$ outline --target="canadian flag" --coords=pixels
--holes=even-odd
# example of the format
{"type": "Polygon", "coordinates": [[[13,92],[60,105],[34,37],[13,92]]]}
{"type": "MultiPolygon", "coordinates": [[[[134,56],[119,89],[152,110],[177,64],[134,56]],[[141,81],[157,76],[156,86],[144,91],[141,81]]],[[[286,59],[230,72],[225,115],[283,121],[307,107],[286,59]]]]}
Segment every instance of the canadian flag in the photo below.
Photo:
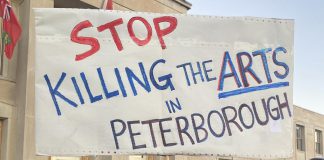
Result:
{"type": "Polygon", "coordinates": [[[3,20],[2,27],[2,35],[1,33],[2,44],[3,50],[5,54],[8,59],[11,59],[13,55],[14,48],[21,34],[22,30],[20,25],[14,13],[9,1],[7,0],[0,0],[0,16],[3,20]]]}
{"type": "Polygon", "coordinates": [[[104,2],[102,8],[102,9],[111,10],[113,9],[113,0],[104,0],[104,2]]]}

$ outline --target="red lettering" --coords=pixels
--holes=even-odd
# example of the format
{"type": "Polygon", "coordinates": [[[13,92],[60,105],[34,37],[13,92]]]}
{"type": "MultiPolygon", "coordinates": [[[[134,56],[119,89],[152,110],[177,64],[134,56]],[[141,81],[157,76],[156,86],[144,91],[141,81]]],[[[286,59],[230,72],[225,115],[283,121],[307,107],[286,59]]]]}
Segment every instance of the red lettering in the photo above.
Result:
{"type": "Polygon", "coordinates": [[[97,28],[98,31],[101,32],[107,29],[109,29],[113,38],[114,41],[119,51],[120,51],[124,48],[123,47],[117,32],[115,26],[122,24],[123,22],[122,18],[118,18],[120,19],[117,19],[113,21],[107,23],[98,27],[97,28]]]}
{"type": "MultiPolygon", "coordinates": [[[[128,22],[127,27],[130,38],[139,46],[143,46],[149,43],[152,37],[152,33],[153,31],[151,26],[147,20],[142,17],[132,17],[128,22]],[[139,21],[144,24],[147,31],[147,34],[145,38],[140,38],[135,35],[134,30],[134,21],[139,21]]],[[[93,27],[92,23],[88,20],[85,20],[76,25],[73,29],[70,36],[72,41],[81,44],[90,45],[91,49],[90,50],[75,56],[76,61],[82,60],[92,55],[97,52],[100,48],[100,44],[97,38],[91,37],[86,37],[78,36],[78,33],[82,30],[86,28],[93,27]]],[[[154,18],[153,21],[157,36],[159,40],[162,49],[166,49],[166,45],[163,38],[175,30],[177,26],[177,18],[170,16],[161,16],[163,17],[154,18]],[[166,27],[161,28],[160,23],[167,23],[166,27]]],[[[123,24],[123,18],[119,18],[115,20],[104,24],[97,27],[97,32],[102,32],[109,29],[114,42],[119,52],[123,50],[123,46],[119,36],[115,27],[123,24]]]]}
{"type": "Polygon", "coordinates": [[[161,45],[162,49],[165,49],[166,47],[165,43],[163,39],[163,35],[164,36],[170,33],[175,30],[175,29],[177,26],[177,19],[175,17],[167,16],[162,16],[164,17],[154,18],[153,20],[156,32],[157,32],[157,35],[161,45]],[[163,22],[167,22],[169,23],[169,27],[166,28],[162,30],[163,29],[161,29],[159,24],[163,22]]]}
{"type": "Polygon", "coordinates": [[[88,57],[95,53],[100,49],[100,45],[97,39],[92,37],[86,37],[78,36],[79,31],[80,31],[86,28],[92,27],[92,25],[90,21],[86,20],[87,21],[83,21],[76,25],[73,29],[70,36],[71,37],[71,41],[81,44],[84,44],[92,46],[90,50],[83,53],[79,54],[75,56],[75,60],[78,61],[88,57]]]}
{"type": "Polygon", "coordinates": [[[141,46],[145,45],[151,40],[152,34],[152,29],[150,25],[144,18],[140,17],[134,17],[130,19],[127,26],[129,34],[132,39],[137,45],[141,46]],[[141,21],[145,26],[148,33],[147,32],[147,37],[143,40],[140,39],[135,36],[133,28],[133,24],[135,20],[141,21]]]}

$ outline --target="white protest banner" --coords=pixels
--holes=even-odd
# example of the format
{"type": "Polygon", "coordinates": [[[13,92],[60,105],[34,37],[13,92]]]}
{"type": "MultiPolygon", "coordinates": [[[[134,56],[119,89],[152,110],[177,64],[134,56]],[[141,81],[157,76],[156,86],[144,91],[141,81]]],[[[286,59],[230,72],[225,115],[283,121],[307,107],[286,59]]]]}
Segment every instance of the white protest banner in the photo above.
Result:
{"type": "Polygon", "coordinates": [[[36,29],[36,50],[35,83],[36,95],[36,143],[37,155],[111,155],[115,154],[210,155],[219,155],[241,157],[283,158],[292,156],[292,125],[293,103],[292,99],[293,73],[293,20],[287,20],[246,17],[218,17],[181,15],[95,10],[63,9],[35,9],[36,29]]]}

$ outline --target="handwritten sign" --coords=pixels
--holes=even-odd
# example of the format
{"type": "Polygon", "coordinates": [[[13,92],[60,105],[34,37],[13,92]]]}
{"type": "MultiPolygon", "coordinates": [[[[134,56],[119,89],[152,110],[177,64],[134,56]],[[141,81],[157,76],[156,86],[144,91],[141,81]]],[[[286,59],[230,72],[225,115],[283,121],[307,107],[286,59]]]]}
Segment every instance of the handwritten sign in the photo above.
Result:
{"type": "Polygon", "coordinates": [[[35,73],[36,107],[36,143],[37,153],[41,155],[65,155],[63,156],[130,154],[149,154],[172,155],[176,154],[193,155],[216,155],[242,157],[283,158],[292,156],[292,125],[293,103],[292,99],[293,55],[293,20],[287,20],[244,17],[221,17],[178,15],[95,10],[61,9],[35,9],[36,29],[36,60],[35,73]]]}

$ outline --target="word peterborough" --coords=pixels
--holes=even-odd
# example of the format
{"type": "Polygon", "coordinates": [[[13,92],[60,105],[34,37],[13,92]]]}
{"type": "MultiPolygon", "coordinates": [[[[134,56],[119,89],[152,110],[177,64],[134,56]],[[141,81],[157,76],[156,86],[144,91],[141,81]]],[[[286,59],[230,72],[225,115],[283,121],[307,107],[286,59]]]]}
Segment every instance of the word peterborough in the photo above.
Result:
{"type": "Polygon", "coordinates": [[[117,119],[110,121],[111,127],[113,131],[114,140],[115,140],[116,149],[120,149],[119,138],[125,136],[131,141],[132,147],[134,149],[146,148],[148,144],[140,144],[136,143],[136,138],[142,136],[140,131],[134,131],[134,128],[139,128],[148,127],[150,132],[151,145],[155,148],[158,146],[156,137],[160,137],[162,142],[163,143],[158,145],[164,147],[169,147],[177,145],[185,145],[184,138],[188,139],[190,144],[201,143],[205,141],[209,138],[220,138],[226,135],[232,136],[232,130],[237,130],[241,132],[252,128],[256,125],[265,126],[271,121],[281,120],[285,118],[290,118],[292,115],[291,108],[288,101],[287,93],[283,93],[281,101],[279,95],[272,96],[267,98],[262,98],[259,103],[263,105],[257,106],[254,101],[249,104],[244,103],[238,106],[228,106],[224,107],[220,110],[211,110],[208,114],[204,115],[197,113],[192,113],[189,117],[181,116],[173,118],[171,117],[160,119],[154,119],[141,121],[137,120],[126,121],[119,119],[117,119]],[[167,141],[166,136],[172,134],[172,132],[178,132],[178,137],[173,141],[167,141]],[[173,126],[176,125],[175,131],[171,130],[171,126],[173,126]],[[159,129],[154,130],[155,126],[159,129]],[[119,129],[116,129],[118,125],[119,129]],[[128,132],[130,134],[124,134],[128,132]],[[263,119],[259,117],[264,117],[263,119]],[[256,109],[261,108],[263,109],[256,109]]]}

